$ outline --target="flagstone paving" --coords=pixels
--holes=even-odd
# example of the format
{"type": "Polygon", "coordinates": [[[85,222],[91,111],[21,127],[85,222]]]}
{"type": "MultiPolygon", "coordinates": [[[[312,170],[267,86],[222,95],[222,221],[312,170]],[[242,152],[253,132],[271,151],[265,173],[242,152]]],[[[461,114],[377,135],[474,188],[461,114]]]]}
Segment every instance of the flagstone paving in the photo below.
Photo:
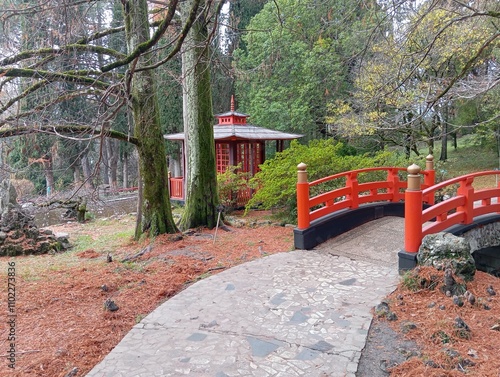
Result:
{"type": "Polygon", "coordinates": [[[133,328],[105,359],[90,372],[86,377],[139,376],[205,376],[210,377],[255,376],[297,376],[320,377],[355,376],[360,356],[365,344],[372,317],[371,309],[386,295],[394,289],[398,280],[397,253],[403,244],[403,220],[398,218],[384,218],[372,222],[322,244],[310,251],[299,250],[277,254],[242,264],[195,283],[160,306],[133,328]]]}

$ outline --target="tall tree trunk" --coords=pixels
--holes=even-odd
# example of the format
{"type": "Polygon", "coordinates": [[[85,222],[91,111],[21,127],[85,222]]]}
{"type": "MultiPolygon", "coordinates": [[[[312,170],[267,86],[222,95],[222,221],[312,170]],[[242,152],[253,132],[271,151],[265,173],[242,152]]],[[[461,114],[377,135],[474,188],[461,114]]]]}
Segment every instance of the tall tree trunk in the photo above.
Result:
{"type": "Polygon", "coordinates": [[[122,162],[122,188],[128,188],[128,155],[125,151],[125,153],[123,153],[122,162]]]}
{"type": "MultiPolygon", "coordinates": [[[[186,178],[186,200],[184,213],[180,225],[181,230],[201,226],[216,227],[218,198],[213,127],[212,101],[210,81],[208,32],[204,15],[205,9],[201,8],[198,16],[187,36],[183,46],[182,57],[183,87],[184,123],[187,173],[186,178]]],[[[189,8],[185,5],[182,12],[183,18],[187,18],[189,8]]]]}
{"type": "MultiPolygon", "coordinates": [[[[144,183],[143,190],[143,197],[140,203],[142,210],[142,220],[137,222],[135,236],[137,240],[143,233],[148,232],[150,236],[154,236],[165,233],[176,233],[177,229],[172,216],[168,187],[168,182],[166,158],[166,154],[160,122],[153,70],[135,71],[135,70],[151,63],[151,54],[144,54],[131,64],[132,75],[130,98],[134,122],[134,136],[138,139],[139,165],[140,175],[144,183]]],[[[149,39],[148,5],[147,0],[122,0],[125,20],[127,47],[129,53],[135,50],[142,43],[149,39]]]]}
{"type": "Polygon", "coordinates": [[[118,176],[117,172],[118,166],[118,150],[119,148],[118,141],[106,137],[105,142],[107,154],[108,176],[108,182],[112,191],[115,192],[118,188],[117,176],[118,176]]]}
{"type": "Polygon", "coordinates": [[[51,156],[47,156],[47,158],[43,158],[43,166],[46,182],[46,195],[47,197],[51,196],[54,192],[55,181],[52,166],[52,158],[51,156]]]}
{"type": "Polygon", "coordinates": [[[441,152],[439,160],[441,161],[445,161],[447,160],[448,140],[448,125],[447,118],[446,116],[444,120],[441,124],[441,152]]]}
{"type": "Polygon", "coordinates": [[[76,163],[73,166],[73,183],[75,188],[79,188],[82,183],[80,167],[80,164],[76,163]]]}
{"type": "Polygon", "coordinates": [[[81,163],[83,174],[85,184],[85,188],[88,190],[92,190],[95,188],[92,179],[92,171],[88,157],[87,153],[85,153],[85,154],[81,156],[81,163]]]}
{"type": "Polygon", "coordinates": [[[109,179],[109,160],[108,151],[105,138],[100,139],[100,151],[102,158],[100,165],[100,169],[102,174],[102,180],[103,184],[108,185],[110,184],[109,179]]]}

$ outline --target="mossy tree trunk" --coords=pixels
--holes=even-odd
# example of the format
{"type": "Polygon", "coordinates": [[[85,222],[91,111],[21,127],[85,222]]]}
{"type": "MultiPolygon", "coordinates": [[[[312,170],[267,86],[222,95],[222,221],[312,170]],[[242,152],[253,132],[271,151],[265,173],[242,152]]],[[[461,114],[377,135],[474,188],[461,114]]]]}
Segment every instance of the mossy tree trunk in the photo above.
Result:
{"type": "MultiPolygon", "coordinates": [[[[142,211],[142,218],[137,223],[135,235],[138,239],[143,233],[148,232],[150,236],[166,233],[173,233],[178,232],[172,216],[168,187],[168,176],[165,147],[160,122],[153,70],[135,71],[138,69],[151,63],[152,54],[144,54],[131,64],[132,77],[130,89],[130,95],[134,124],[134,135],[138,141],[139,166],[143,185],[143,192],[141,205],[142,211]]],[[[142,43],[149,39],[148,7],[146,0],[131,0],[122,2],[124,11],[127,45],[129,53],[135,50],[142,43]]]]}
{"type": "MultiPolygon", "coordinates": [[[[210,53],[207,28],[207,19],[203,16],[209,12],[205,7],[200,7],[198,16],[187,36],[183,46],[182,55],[184,122],[184,126],[186,153],[186,200],[184,213],[180,225],[180,229],[187,229],[199,226],[215,227],[217,220],[217,206],[218,202],[214,139],[213,132],[213,122],[209,59],[210,53]]],[[[189,2],[183,6],[182,17],[186,19],[189,8],[189,2]]]]}

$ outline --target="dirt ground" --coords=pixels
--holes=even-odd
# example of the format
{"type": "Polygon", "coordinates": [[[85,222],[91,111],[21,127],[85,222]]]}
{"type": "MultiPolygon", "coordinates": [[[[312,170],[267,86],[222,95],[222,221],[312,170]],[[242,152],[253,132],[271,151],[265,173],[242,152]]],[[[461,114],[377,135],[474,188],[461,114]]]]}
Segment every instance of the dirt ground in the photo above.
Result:
{"type": "Polygon", "coordinates": [[[390,316],[386,315],[379,311],[374,311],[374,319],[369,332],[368,341],[360,362],[357,375],[374,377],[387,376],[410,377],[479,376],[496,377],[500,376],[500,359],[497,354],[500,347],[500,308],[498,295],[500,294],[500,279],[477,270],[473,281],[465,282],[454,276],[458,284],[462,284],[472,296],[467,294],[447,295],[444,289],[444,272],[428,267],[420,267],[403,278],[397,289],[383,301],[388,304],[390,316]]]}
{"type": "MultiPolygon", "coordinates": [[[[15,271],[15,332],[16,342],[15,370],[8,367],[10,327],[2,317],[0,328],[0,376],[83,376],[107,354],[134,325],[161,303],[196,281],[241,263],[270,254],[293,250],[293,228],[280,226],[269,221],[269,213],[256,211],[224,230],[195,229],[183,235],[167,235],[156,238],[150,245],[149,239],[136,243],[131,237],[134,224],[133,216],[123,216],[114,219],[96,220],[83,224],[72,223],[50,227],[54,232],[68,232],[70,241],[91,245],[87,248],[77,247],[61,254],[0,259],[0,279],[6,287],[12,261],[15,271]],[[119,307],[116,311],[105,310],[105,303],[111,301],[119,307]]],[[[485,290],[491,285],[500,296],[499,279],[478,272],[475,280],[466,287],[476,295],[476,303],[457,306],[436,287],[432,290],[426,288],[410,291],[401,286],[386,299],[397,320],[391,321],[375,316],[356,376],[387,376],[391,367],[392,376],[463,376],[499,376],[500,360],[497,355],[500,344],[500,333],[494,326],[500,324],[500,307],[497,296],[488,295],[485,290]],[[452,326],[459,315],[471,330],[466,335],[452,326]]],[[[8,312],[7,288],[0,295],[0,313],[8,312]]],[[[424,276],[430,275],[429,271],[421,271],[424,276]]]]}

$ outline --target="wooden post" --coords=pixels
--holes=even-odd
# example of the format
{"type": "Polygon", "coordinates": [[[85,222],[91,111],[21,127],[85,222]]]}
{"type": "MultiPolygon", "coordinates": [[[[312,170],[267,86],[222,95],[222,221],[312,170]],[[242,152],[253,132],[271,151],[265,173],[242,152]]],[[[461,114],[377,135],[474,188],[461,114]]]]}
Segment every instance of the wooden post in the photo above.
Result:
{"type": "Polygon", "coordinates": [[[170,171],[168,171],[168,184],[167,182],[168,186],[169,198],[172,198],[173,194],[172,196],[172,190],[171,177],[172,175],[170,171]]]}
{"type": "Polygon", "coordinates": [[[358,185],[359,185],[357,177],[357,173],[351,172],[347,175],[346,183],[346,187],[350,187],[350,193],[346,195],[351,201],[351,203],[349,207],[351,209],[355,209],[359,207],[359,198],[358,185]]]}
{"type": "MultiPolygon", "coordinates": [[[[432,186],[436,183],[435,180],[434,160],[433,156],[429,154],[426,158],[426,167],[425,169],[426,173],[424,177],[424,182],[427,188],[428,187],[432,186]]],[[[431,205],[435,204],[435,200],[434,193],[427,196],[429,197],[424,198],[427,203],[431,205]]]]}
{"type": "Polygon", "coordinates": [[[457,207],[457,212],[464,212],[464,224],[468,224],[472,223],[474,218],[473,214],[474,204],[473,195],[474,197],[474,189],[472,185],[474,178],[472,177],[466,177],[462,182],[461,180],[460,185],[457,191],[457,196],[464,196],[465,202],[463,206],[457,207]]]}
{"type": "Polygon", "coordinates": [[[389,169],[387,172],[387,177],[388,187],[387,192],[391,194],[391,198],[390,201],[396,203],[403,199],[399,192],[398,185],[399,181],[398,170],[396,169],[389,169]]]}
{"type": "Polygon", "coordinates": [[[417,165],[413,164],[407,168],[408,176],[408,185],[405,194],[405,252],[413,253],[417,253],[422,239],[422,203],[421,178],[420,174],[421,168],[417,165]]]}
{"type": "Polygon", "coordinates": [[[310,226],[309,207],[309,186],[307,174],[307,165],[301,162],[297,167],[298,170],[297,175],[297,207],[298,225],[298,229],[305,229],[310,226]]]}

